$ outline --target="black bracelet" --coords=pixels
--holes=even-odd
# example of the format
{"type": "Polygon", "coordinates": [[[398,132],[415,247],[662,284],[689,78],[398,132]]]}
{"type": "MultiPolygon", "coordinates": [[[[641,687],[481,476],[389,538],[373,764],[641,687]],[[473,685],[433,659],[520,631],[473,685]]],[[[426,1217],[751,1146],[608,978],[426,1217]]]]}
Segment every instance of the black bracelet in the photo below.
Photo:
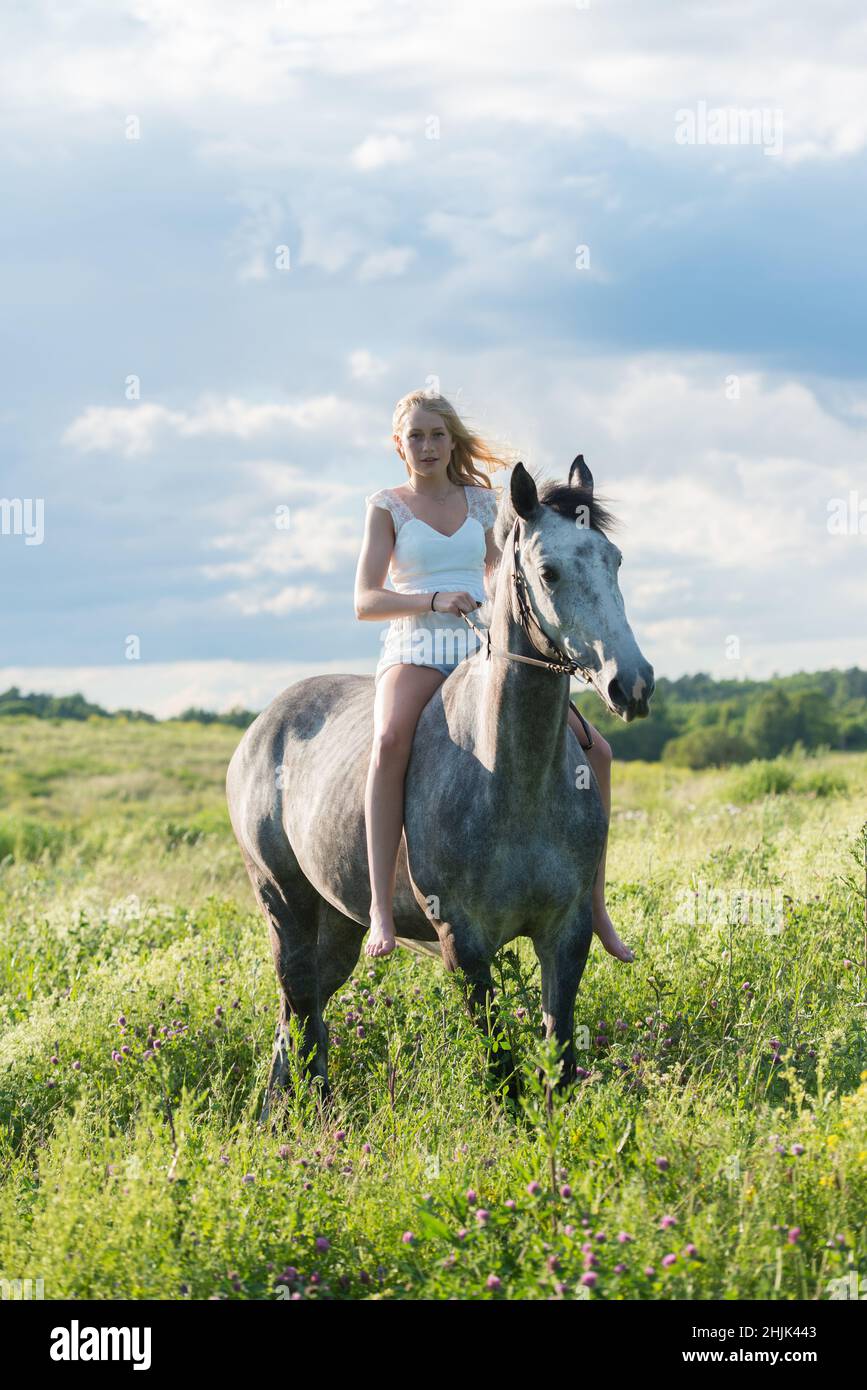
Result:
{"type": "Polygon", "coordinates": [[[431,604],[430,606],[432,611],[434,611],[434,601],[436,596],[439,591],[435,591],[431,599],[431,604]]]}

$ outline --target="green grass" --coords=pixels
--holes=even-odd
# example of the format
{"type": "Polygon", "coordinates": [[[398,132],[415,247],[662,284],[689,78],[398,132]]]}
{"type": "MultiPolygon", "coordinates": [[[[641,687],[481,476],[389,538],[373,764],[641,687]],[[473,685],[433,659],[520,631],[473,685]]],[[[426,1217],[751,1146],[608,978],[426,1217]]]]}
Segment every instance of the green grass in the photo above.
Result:
{"type": "Polygon", "coordinates": [[[502,954],[503,1020],[524,1069],[524,1106],[510,1110],[493,1093],[484,1045],[442,966],[402,951],[369,967],[365,959],[328,1012],[334,1109],[324,1117],[304,1084],[285,1097],[276,1134],[257,1124],[276,1016],[277,990],[265,926],[255,907],[226,816],[222,779],[239,731],[215,726],[9,720],[0,731],[0,1278],[44,1278],[46,1298],[354,1298],[824,1299],[850,1270],[866,1275],[867,1078],[863,844],[867,755],[827,754],[697,773],[663,764],[615,764],[608,902],[617,927],[638,955],[634,965],[617,964],[594,944],[575,1010],[582,1080],[548,1110],[535,1067],[557,1068],[539,1047],[539,977],[528,941],[502,954]]]}
{"type": "Polygon", "coordinates": [[[823,765],[828,759],[810,758],[803,754],[798,756],[791,755],[770,760],[754,760],[733,772],[730,777],[730,793],[736,801],[745,802],[759,801],[767,796],[775,796],[793,792],[806,796],[827,797],[845,795],[849,789],[849,780],[840,759],[834,766],[823,765]]]}

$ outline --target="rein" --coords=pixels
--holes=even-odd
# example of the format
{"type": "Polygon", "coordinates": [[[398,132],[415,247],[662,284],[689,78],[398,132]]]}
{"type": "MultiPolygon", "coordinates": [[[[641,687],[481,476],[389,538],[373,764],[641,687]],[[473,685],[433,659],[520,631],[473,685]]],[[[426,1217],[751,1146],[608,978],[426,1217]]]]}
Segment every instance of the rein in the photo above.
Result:
{"type": "Polygon", "coordinates": [[[492,648],[490,630],[480,628],[465,614],[460,614],[472,630],[481,638],[485,638],[486,650],[486,660],[496,656],[546,668],[554,674],[579,674],[590,684],[590,673],[576,661],[572,659],[545,633],[530,606],[526,580],[519,563],[518,532],[518,517],[513,525],[513,576],[519,613],[522,629],[533,647],[538,651],[529,630],[529,623],[534,622],[546,643],[557,653],[555,659],[529,657],[503,649],[492,648]]]}

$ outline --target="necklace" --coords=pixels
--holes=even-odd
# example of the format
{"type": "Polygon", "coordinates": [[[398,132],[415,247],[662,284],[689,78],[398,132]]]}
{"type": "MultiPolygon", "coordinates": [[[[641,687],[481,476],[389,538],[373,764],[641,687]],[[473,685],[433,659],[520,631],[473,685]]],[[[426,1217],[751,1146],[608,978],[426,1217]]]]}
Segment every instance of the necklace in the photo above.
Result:
{"type": "MultiPolygon", "coordinates": [[[[453,495],[456,489],[452,489],[440,498],[430,498],[442,506],[446,502],[449,496],[453,495]]],[[[408,486],[416,493],[419,491],[409,483],[408,486]]]]}

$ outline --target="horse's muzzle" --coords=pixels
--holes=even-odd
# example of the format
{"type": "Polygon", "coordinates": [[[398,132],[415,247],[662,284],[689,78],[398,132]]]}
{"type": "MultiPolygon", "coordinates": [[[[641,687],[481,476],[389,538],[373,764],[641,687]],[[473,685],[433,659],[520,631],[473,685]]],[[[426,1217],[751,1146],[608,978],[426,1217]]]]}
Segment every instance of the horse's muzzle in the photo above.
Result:
{"type": "Polygon", "coordinates": [[[609,701],[620,717],[626,722],[631,722],[634,718],[645,718],[649,712],[649,703],[655,687],[653,669],[647,664],[644,668],[636,671],[631,680],[623,674],[619,674],[609,682],[607,690],[609,701]]]}

